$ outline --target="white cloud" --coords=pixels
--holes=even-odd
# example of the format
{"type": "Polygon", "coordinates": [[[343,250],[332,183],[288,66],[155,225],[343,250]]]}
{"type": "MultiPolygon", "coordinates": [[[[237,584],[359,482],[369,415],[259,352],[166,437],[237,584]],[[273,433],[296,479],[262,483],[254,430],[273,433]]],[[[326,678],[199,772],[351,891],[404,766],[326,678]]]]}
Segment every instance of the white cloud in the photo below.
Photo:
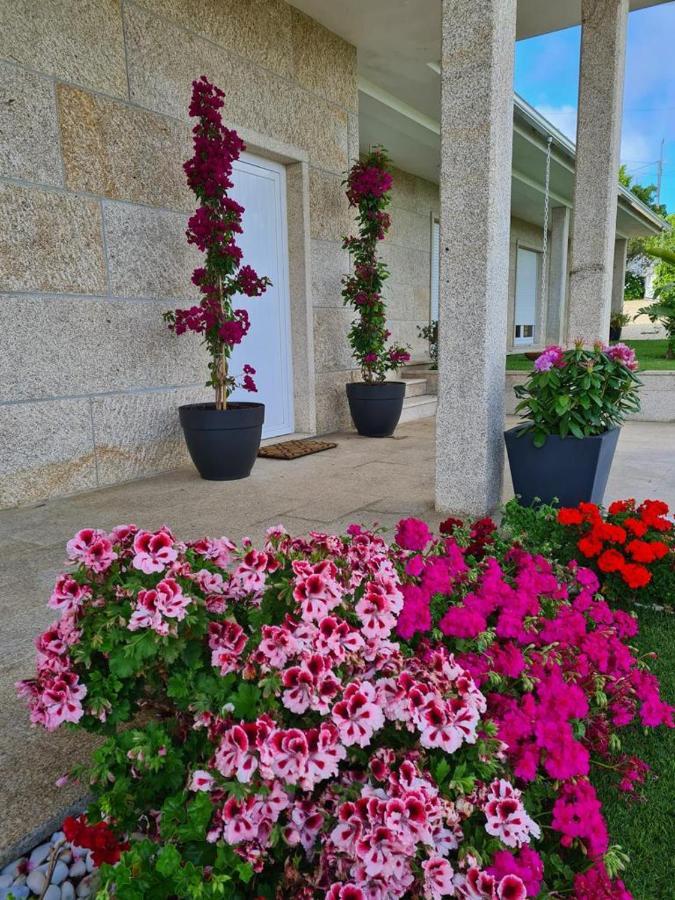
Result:
{"type": "Polygon", "coordinates": [[[576,138],[576,132],[577,112],[575,107],[569,104],[558,106],[547,104],[541,104],[537,106],[538,112],[543,116],[556,128],[574,142],[576,138]]]}

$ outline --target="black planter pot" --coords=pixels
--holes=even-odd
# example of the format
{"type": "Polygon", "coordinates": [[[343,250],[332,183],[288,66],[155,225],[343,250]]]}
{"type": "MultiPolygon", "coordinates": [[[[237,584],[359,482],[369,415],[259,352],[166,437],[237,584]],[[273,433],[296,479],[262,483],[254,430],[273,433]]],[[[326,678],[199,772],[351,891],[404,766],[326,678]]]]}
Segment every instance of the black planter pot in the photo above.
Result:
{"type": "Polygon", "coordinates": [[[184,405],[179,408],[179,415],[189,453],[202,479],[220,481],[241,479],[249,475],[256,459],[260,443],[265,408],[263,404],[253,403],[231,403],[226,410],[217,410],[214,403],[184,405]]]}
{"type": "Polygon", "coordinates": [[[622,327],[611,327],[610,325],[609,334],[610,341],[620,341],[622,332],[622,327]]]}
{"type": "Polygon", "coordinates": [[[548,436],[543,447],[535,447],[530,433],[519,437],[520,425],[505,431],[505,440],[515,494],[520,496],[521,503],[527,507],[537,500],[549,505],[556,497],[561,506],[574,506],[582,501],[601,504],[620,431],[618,427],[599,435],[583,438],[548,436]]]}
{"type": "Polygon", "coordinates": [[[352,419],[359,434],[368,437],[387,437],[392,435],[400,418],[406,387],[405,382],[387,382],[372,384],[359,382],[346,384],[347,395],[352,419]]]}

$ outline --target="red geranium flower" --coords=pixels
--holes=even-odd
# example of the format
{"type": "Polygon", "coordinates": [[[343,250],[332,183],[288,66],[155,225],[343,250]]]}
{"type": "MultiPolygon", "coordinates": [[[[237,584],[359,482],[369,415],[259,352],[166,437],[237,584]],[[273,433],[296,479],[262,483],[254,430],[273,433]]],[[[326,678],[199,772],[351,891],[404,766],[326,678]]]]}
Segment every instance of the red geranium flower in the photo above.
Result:
{"type": "Polygon", "coordinates": [[[608,509],[608,513],[611,515],[615,515],[635,509],[635,500],[631,498],[632,499],[618,500],[611,503],[608,509]]]}
{"type": "Polygon", "coordinates": [[[626,530],[620,526],[607,522],[605,523],[600,523],[595,526],[597,537],[603,540],[623,544],[626,539],[626,530]]]}
{"type": "Polygon", "coordinates": [[[629,563],[622,568],[621,572],[622,578],[627,585],[633,589],[637,589],[646,586],[650,581],[652,576],[648,569],[641,565],[629,563]]]}
{"type": "Polygon", "coordinates": [[[129,849],[129,843],[119,841],[106,822],[99,822],[93,825],[88,825],[85,814],[76,818],[68,817],[64,820],[62,828],[67,840],[75,846],[92,850],[92,858],[95,866],[99,867],[105,863],[113,865],[119,861],[122,852],[129,849]]]}
{"type": "Polygon", "coordinates": [[[588,558],[599,555],[603,548],[602,541],[595,537],[591,536],[586,536],[578,541],[577,546],[581,553],[588,558]]]}
{"type": "Polygon", "coordinates": [[[581,525],[583,521],[583,517],[580,511],[576,508],[561,508],[558,512],[557,519],[559,523],[564,526],[574,526],[581,525]]]}
{"type": "Polygon", "coordinates": [[[645,535],[649,527],[641,520],[633,517],[630,517],[624,521],[623,525],[637,537],[641,537],[645,535]]]}
{"type": "Polygon", "coordinates": [[[626,562],[624,556],[619,552],[612,549],[604,551],[599,557],[597,561],[598,568],[605,573],[620,571],[624,568],[626,562]]]}

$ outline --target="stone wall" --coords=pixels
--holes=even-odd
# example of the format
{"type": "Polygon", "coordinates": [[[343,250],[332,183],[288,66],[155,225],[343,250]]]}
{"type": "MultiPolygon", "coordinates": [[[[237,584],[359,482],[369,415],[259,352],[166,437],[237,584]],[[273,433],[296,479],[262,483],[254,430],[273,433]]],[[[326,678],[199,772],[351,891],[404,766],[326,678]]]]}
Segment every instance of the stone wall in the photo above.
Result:
{"type": "Polygon", "coordinates": [[[177,421],[177,405],[210,397],[204,387],[205,357],[193,335],[176,340],[163,326],[161,311],[194,297],[189,275],[198,257],[184,239],[186,217],[193,204],[180,166],[191,151],[187,103],[192,79],[204,73],[227,91],[224,119],[276,159],[300,160],[307,169],[307,240],[312,277],[314,364],[307,390],[316,391],[316,431],[328,431],[345,423],[344,382],[352,377],[339,302],[339,279],[349,263],[338,242],[349,227],[349,214],[341,183],[342,174],[359,149],[355,49],[281,0],[136,0],[84,0],[65,4],[60,0],[18,0],[0,6],[0,325],[3,337],[0,358],[0,507],[21,504],[143,476],[179,465],[187,459],[177,421]]]}
{"type": "Polygon", "coordinates": [[[430,310],[431,247],[432,216],[439,217],[439,196],[438,185],[398,169],[394,169],[391,208],[392,225],[381,251],[382,259],[389,265],[390,277],[386,286],[388,320],[393,340],[411,346],[413,362],[428,360],[428,343],[417,334],[417,327],[429,324],[430,310]]]}

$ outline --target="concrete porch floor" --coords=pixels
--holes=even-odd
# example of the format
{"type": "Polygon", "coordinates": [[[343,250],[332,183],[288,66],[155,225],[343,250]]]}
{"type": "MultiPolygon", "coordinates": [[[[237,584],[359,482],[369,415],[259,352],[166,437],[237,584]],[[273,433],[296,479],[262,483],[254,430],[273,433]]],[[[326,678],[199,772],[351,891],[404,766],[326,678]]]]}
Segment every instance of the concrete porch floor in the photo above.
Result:
{"type": "MultiPolygon", "coordinates": [[[[417,515],[436,525],[442,517],[433,510],[434,444],[435,419],[424,419],[401,425],[393,439],[369,440],[348,432],[332,436],[339,448],[295,461],[259,460],[249,480],[226,483],[202,482],[191,467],[85,494],[50,501],[39,506],[0,512],[0,586],[3,598],[3,624],[0,642],[0,861],[14,851],[23,840],[81,797],[85,789],[72,786],[57,790],[53,781],[86,755],[90,743],[81,735],[61,730],[50,735],[29,726],[27,714],[15,695],[14,682],[33,673],[33,638],[54,619],[46,604],[54,579],[64,562],[66,541],[82,526],[106,528],[128,521],[151,530],[167,522],[181,539],[227,535],[237,542],[246,534],[259,541],[267,527],[282,522],[291,533],[302,534],[313,528],[337,533],[352,521],[393,527],[401,516],[417,515]]],[[[605,497],[660,497],[675,508],[675,423],[630,422],[623,428],[605,497]]],[[[503,499],[513,495],[507,469],[503,499]]]]}

